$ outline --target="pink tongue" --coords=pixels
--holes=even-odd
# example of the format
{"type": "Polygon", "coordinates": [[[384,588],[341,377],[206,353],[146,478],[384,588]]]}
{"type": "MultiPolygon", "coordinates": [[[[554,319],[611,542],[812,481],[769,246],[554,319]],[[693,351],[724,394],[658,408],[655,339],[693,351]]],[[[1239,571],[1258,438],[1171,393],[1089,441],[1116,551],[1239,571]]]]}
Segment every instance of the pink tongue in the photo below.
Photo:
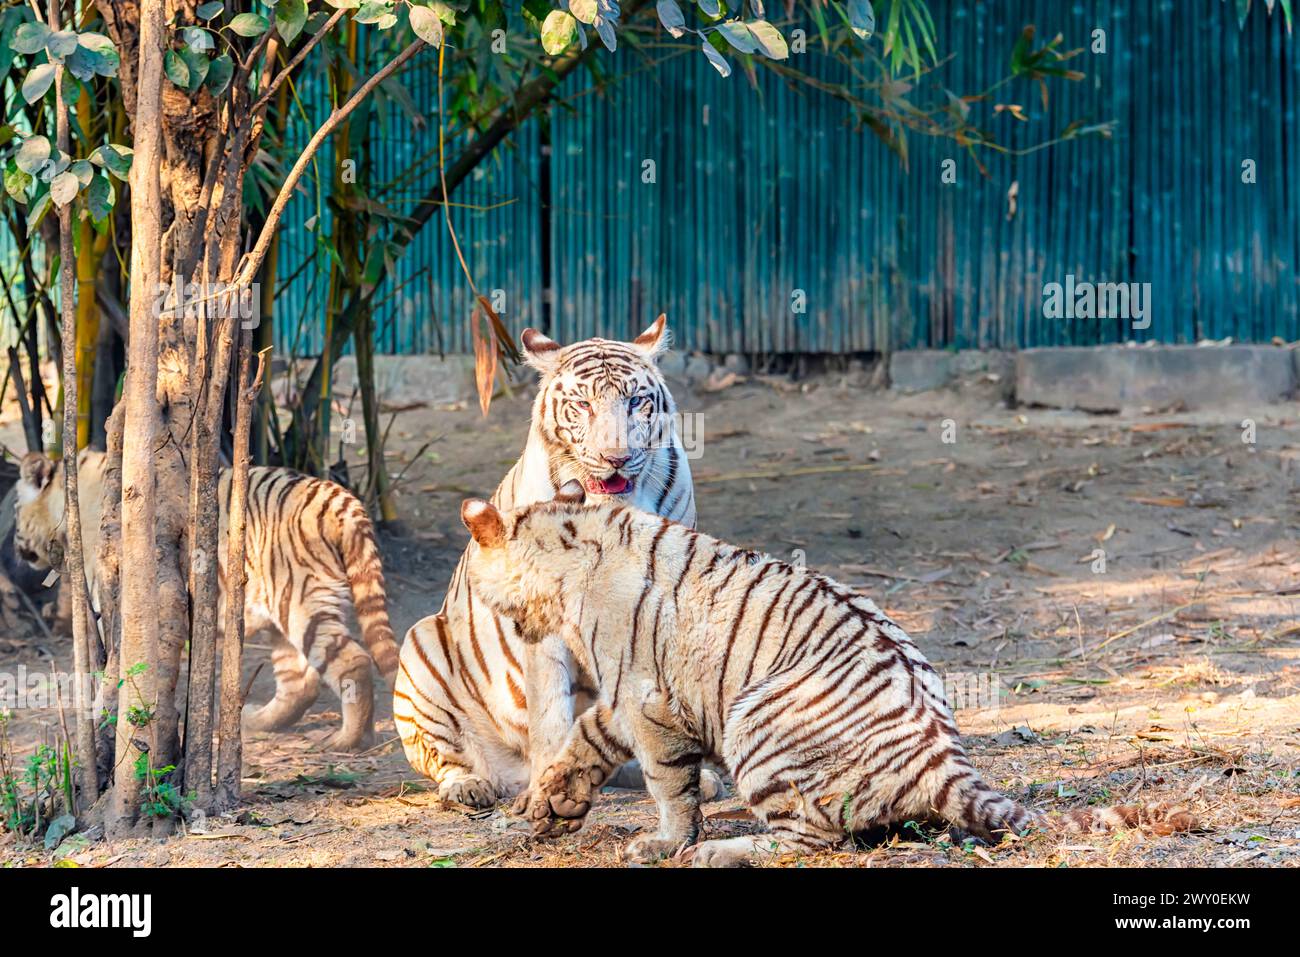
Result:
{"type": "Polygon", "coordinates": [[[588,478],[586,484],[587,491],[596,494],[616,495],[625,491],[629,483],[626,477],[620,476],[614,476],[608,479],[588,478]]]}

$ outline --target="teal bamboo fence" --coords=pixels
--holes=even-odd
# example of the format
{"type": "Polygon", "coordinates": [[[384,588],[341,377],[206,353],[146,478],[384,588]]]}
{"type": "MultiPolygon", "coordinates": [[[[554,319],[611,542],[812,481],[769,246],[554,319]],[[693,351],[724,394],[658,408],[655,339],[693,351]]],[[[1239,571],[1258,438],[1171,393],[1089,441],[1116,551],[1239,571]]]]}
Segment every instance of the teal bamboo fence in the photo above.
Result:
{"type": "MultiPolygon", "coordinates": [[[[668,313],[680,347],[717,352],[850,352],[921,347],[1026,347],[1152,339],[1162,341],[1300,339],[1300,237],[1299,56],[1279,12],[1266,17],[1260,1],[1240,31],[1233,4],[1216,0],[998,0],[930,0],[943,50],[954,54],[939,77],[953,91],[977,90],[1005,73],[1012,42],[1026,23],[1086,50],[1072,62],[1087,80],[1053,83],[1048,114],[1031,83],[1001,89],[999,99],[1021,104],[1033,121],[1025,125],[1005,112],[987,121],[1001,143],[1024,148],[1075,117],[1117,121],[1113,139],[1083,138],[1022,156],[990,156],[985,178],[953,143],[911,136],[908,169],[870,133],[851,128],[843,106],[829,97],[790,89],[760,70],[757,90],[738,72],[724,81],[697,55],[677,58],[551,116],[549,158],[536,122],[522,129],[454,195],[452,217],[478,285],[500,292],[509,326],[544,325],[544,275],[553,277],[550,331],[562,340],[633,334],[661,310],[668,313]],[[1121,320],[1047,318],[1043,308],[1044,284],[1076,280],[1151,283],[1150,326],[1140,331],[1121,320]],[[956,159],[957,183],[941,182],[941,163],[956,159]],[[1087,50],[1098,29],[1106,31],[1106,53],[1087,50]],[[1256,183],[1241,181],[1246,160],[1255,164],[1256,183]],[[1008,190],[1019,188],[1015,214],[1008,217],[1008,190]],[[642,182],[647,159],[655,163],[655,182],[642,182]]],[[[468,350],[469,292],[440,216],[433,217],[400,261],[376,320],[377,347],[388,353],[468,350]]],[[[294,200],[283,227],[276,331],[280,350],[317,351],[328,267],[322,256],[302,268],[316,241],[307,223],[318,211],[310,188],[294,200]]],[[[391,104],[372,125],[373,181],[389,181],[407,172],[437,141],[433,123],[420,128],[391,104]]],[[[431,67],[408,76],[411,98],[432,117],[437,85],[431,67]]],[[[799,64],[822,76],[837,75],[812,42],[799,64]]],[[[432,184],[435,168],[404,183],[404,195],[418,196],[432,184]]],[[[302,88],[306,114],[319,117],[328,106],[302,88]]],[[[626,48],[610,61],[615,70],[637,66],[626,48]]]]}

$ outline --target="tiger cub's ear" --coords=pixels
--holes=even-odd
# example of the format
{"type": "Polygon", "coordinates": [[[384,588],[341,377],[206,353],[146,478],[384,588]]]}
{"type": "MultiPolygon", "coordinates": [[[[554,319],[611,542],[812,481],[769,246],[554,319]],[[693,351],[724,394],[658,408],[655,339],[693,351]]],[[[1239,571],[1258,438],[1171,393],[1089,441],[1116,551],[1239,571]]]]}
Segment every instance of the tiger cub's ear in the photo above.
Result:
{"type": "Polygon", "coordinates": [[[661,354],[668,349],[671,339],[671,335],[666,327],[666,314],[661,313],[649,327],[634,339],[632,344],[636,347],[649,359],[654,360],[661,354]]]}
{"type": "Polygon", "coordinates": [[[582,483],[575,479],[571,479],[562,485],[557,491],[554,497],[554,501],[567,504],[585,504],[586,496],[582,483]]]}
{"type": "Polygon", "coordinates": [[[461,513],[462,521],[480,547],[489,548],[499,547],[505,543],[504,524],[500,512],[488,502],[478,499],[467,499],[462,504],[461,513]]]}
{"type": "Polygon", "coordinates": [[[525,353],[525,362],[544,375],[550,374],[557,367],[561,348],[560,344],[532,328],[526,328],[521,335],[521,340],[525,353]]]}
{"type": "Polygon", "coordinates": [[[32,452],[25,455],[21,461],[19,468],[19,481],[29,486],[33,491],[38,492],[43,489],[50,480],[54,471],[54,464],[51,459],[39,452],[32,452]]]}

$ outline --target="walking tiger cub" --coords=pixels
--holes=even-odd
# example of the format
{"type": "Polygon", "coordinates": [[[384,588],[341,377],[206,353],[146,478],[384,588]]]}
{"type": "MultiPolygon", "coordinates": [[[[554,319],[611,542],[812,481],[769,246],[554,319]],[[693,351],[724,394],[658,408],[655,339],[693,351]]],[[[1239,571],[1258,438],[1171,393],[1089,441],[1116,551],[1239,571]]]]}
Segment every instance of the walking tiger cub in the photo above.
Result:
{"type": "MultiPolygon", "coordinates": [[[[986,840],[1052,822],[986,786],[964,752],[938,675],[902,629],[867,599],[821,575],[720,541],[655,516],[614,504],[587,506],[581,486],[569,482],[552,501],[502,513],[485,501],[467,500],[461,514],[479,547],[471,551],[470,570],[481,598],[519,623],[525,641],[557,632],[599,686],[599,702],[580,717],[556,760],[531,790],[524,811],[538,833],[576,831],[609,771],[635,754],[661,815],[658,832],[633,839],[625,854],[634,861],[649,861],[696,842],[700,828],[698,782],[702,760],[721,760],[769,835],[706,841],[694,851],[695,864],[718,866],[742,863],[764,850],[822,849],[880,824],[940,817],[986,840]]],[[[1069,811],[1063,823],[1071,829],[1106,828],[1155,812],[1180,829],[1195,823],[1188,813],[1130,809],[1069,811]]]]}
{"type": "MultiPolygon", "coordinates": [[[[250,468],[247,500],[245,622],[248,636],[265,629],[274,635],[272,661],[276,682],[275,698],[260,707],[245,705],[244,727],[261,731],[281,730],[297,722],[316,700],[321,678],[342,701],[343,727],[324,745],[333,751],[367,748],[373,738],[373,697],[371,658],[387,679],[397,671],[398,650],[388,618],[382,566],[369,517],[359,499],[339,485],[282,468],[250,468]],[[366,648],[354,641],[348,614],[355,614],[366,648]]],[[[64,504],[63,464],[31,452],[21,462],[16,504],[15,546],[18,556],[39,569],[61,564],[64,504]]],[[[97,596],[96,565],[105,453],[85,449],[78,459],[87,581],[93,598],[97,596]]],[[[218,621],[223,624],[227,570],[224,544],[231,484],[231,470],[223,468],[219,478],[220,552],[219,583],[221,598],[218,621]]]]}

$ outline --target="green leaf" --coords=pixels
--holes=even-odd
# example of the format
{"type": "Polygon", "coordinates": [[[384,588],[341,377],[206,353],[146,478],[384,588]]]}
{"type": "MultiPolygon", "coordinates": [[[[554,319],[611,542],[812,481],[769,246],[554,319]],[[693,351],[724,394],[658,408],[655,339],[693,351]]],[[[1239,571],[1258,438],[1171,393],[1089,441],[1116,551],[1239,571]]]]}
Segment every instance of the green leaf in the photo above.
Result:
{"type": "Polygon", "coordinates": [[[720,15],[720,9],[718,0],[698,0],[698,6],[701,12],[711,19],[717,19],[720,15]]]}
{"type": "MultiPolygon", "coordinates": [[[[614,22],[603,16],[598,16],[594,22],[597,33],[602,42],[610,52],[616,52],[617,39],[614,27],[614,22]]],[[[586,46],[585,35],[580,29],[578,34],[583,43],[583,50],[586,46]]]]}
{"type": "Polygon", "coordinates": [[[593,24],[598,12],[597,0],[569,0],[569,12],[578,20],[587,24],[593,24]]]}
{"type": "Polygon", "coordinates": [[[263,15],[252,13],[243,13],[234,17],[228,27],[239,36],[248,37],[259,36],[269,30],[269,21],[263,15]]]}
{"type": "MultiPolygon", "coordinates": [[[[869,39],[875,31],[875,14],[870,0],[849,0],[848,11],[851,29],[861,39],[869,39]]],[[[895,7],[899,6],[899,0],[895,0],[895,7]]]]}
{"type": "Polygon", "coordinates": [[[80,98],[81,90],[81,84],[75,78],[71,79],[65,77],[62,86],[62,99],[65,104],[70,107],[74,107],[80,98]]]}
{"type": "Polygon", "coordinates": [[[61,59],[73,53],[78,48],[78,38],[76,32],[69,30],[64,30],[51,34],[47,40],[46,47],[51,57],[61,59]]]}
{"type": "Polygon", "coordinates": [[[656,7],[659,19],[663,26],[673,37],[678,38],[684,35],[685,21],[684,16],[676,0],[657,0],[656,7]]]}
{"type": "Polygon", "coordinates": [[[15,157],[18,168],[24,172],[34,174],[50,159],[52,152],[51,144],[46,137],[37,135],[30,137],[23,141],[15,157]]]}
{"type": "Polygon", "coordinates": [[[62,207],[75,198],[79,185],[77,178],[71,171],[65,171],[56,175],[50,184],[49,194],[56,206],[62,207]]]}
{"type": "Polygon", "coordinates": [[[543,48],[547,54],[554,56],[563,52],[572,42],[577,28],[575,18],[569,13],[554,9],[546,18],[542,25],[541,40],[543,48]]]}
{"type": "Polygon", "coordinates": [[[216,0],[212,0],[199,5],[196,9],[196,14],[201,20],[208,21],[219,15],[224,9],[224,4],[216,0]]]}
{"type": "Polygon", "coordinates": [[[384,0],[364,0],[354,17],[355,22],[366,24],[375,24],[392,15],[392,6],[384,0]]]}
{"type": "Polygon", "coordinates": [[[757,46],[746,25],[740,22],[727,22],[718,26],[718,31],[734,49],[743,54],[749,54],[757,51],[757,46]]]}
{"type": "Polygon", "coordinates": [[[306,23],[308,14],[306,0],[276,0],[275,9],[275,22],[277,30],[287,46],[301,33],[303,28],[306,23]]]}
{"type": "Polygon", "coordinates": [[[205,82],[210,92],[215,96],[220,96],[228,87],[233,75],[233,62],[229,54],[223,53],[211,61],[205,82]]]}
{"type": "Polygon", "coordinates": [[[115,144],[110,144],[97,148],[88,159],[92,164],[105,168],[120,180],[127,181],[132,163],[133,152],[130,148],[115,144]]]}
{"type": "Polygon", "coordinates": [[[115,190],[108,176],[95,176],[91,181],[87,193],[87,203],[93,221],[97,223],[105,220],[110,213],[115,204],[115,190]]]}
{"type": "Polygon", "coordinates": [[[442,23],[437,13],[428,7],[412,6],[409,11],[409,18],[412,29],[417,36],[434,48],[441,46],[443,36],[442,23]]]}
{"type": "Polygon", "coordinates": [[[55,77],[56,63],[48,62],[34,67],[29,71],[22,84],[22,94],[27,103],[31,104],[41,99],[48,90],[53,82],[55,77]]]}
{"type": "Polygon", "coordinates": [[[190,71],[184,60],[173,50],[167,50],[164,57],[164,71],[169,80],[176,86],[182,89],[187,89],[189,85],[190,71]]]}
{"type": "Polygon", "coordinates": [[[94,167],[86,160],[77,160],[72,163],[69,170],[76,178],[80,186],[85,186],[89,184],[94,174],[94,167]]]}
{"type": "Polygon", "coordinates": [[[192,26],[185,28],[182,32],[182,40],[190,50],[197,52],[205,52],[215,49],[215,43],[210,33],[202,27],[192,26]]]}
{"type": "Polygon", "coordinates": [[[434,10],[442,21],[447,26],[454,26],[456,22],[456,11],[448,4],[439,0],[433,0],[428,5],[430,9],[434,10]]]}
{"type": "Polygon", "coordinates": [[[11,160],[7,165],[4,175],[4,188],[7,194],[17,202],[25,204],[27,200],[27,192],[33,182],[33,177],[17,167],[16,163],[11,160]]]}
{"type": "Polygon", "coordinates": [[[210,65],[210,61],[205,52],[195,50],[188,46],[185,50],[181,51],[180,56],[188,71],[188,79],[187,90],[192,93],[198,90],[206,78],[210,65]]]}
{"type": "Polygon", "coordinates": [[[710,42],[706,39],[704,40],[702,48],[706,56],[709,61],[723,78],[729,77],[731,70],[730,65],[723,55],[716,50],[710,42]]]}
{"type": "Polygon", "coordinates": [[[329,5],[337,9],[354,9],[359,8],[361,4],[361,0],[326,0],[329,5]]]}
{"type": "Polygon", "coordinates": [[[788,58],[789,54],[787,42],[779,30],[769,22],[762,20],[748,23],[750,32],[758,47],[759,51],[769,58],[779,60],[788,58]]]}
{"type": "Polygon", "coordinates": [[[78,48],[65,60],[69,71],[78,79],[86,83],[94,74],[105,76],[116,76],[120,65],[120,58],[111,40],[103,35],[95,33],[81,33],[78,38],[78,48]]]}
{"type": "Polygon", "coordinates": [[[42,193],[30,207],[28,212],[27,229],[27,235],[29,238],[39,226],[50,206],[50,195],[47,191],[42,193]]]}
{"type": "Polygon", "coordinates": [[[10,42],[11,47],[15,52],[25,54],[34,54],[44,49],[51,32],[43,23],[27,22],[17,28],[10,42]]]}
{"type": "Polygon", "coordinates": [[[70,74],[78,80],[85,82],[91,80],[96,73],[95,64],[96,54],[79,46],[64,62],[70,74]]]}

